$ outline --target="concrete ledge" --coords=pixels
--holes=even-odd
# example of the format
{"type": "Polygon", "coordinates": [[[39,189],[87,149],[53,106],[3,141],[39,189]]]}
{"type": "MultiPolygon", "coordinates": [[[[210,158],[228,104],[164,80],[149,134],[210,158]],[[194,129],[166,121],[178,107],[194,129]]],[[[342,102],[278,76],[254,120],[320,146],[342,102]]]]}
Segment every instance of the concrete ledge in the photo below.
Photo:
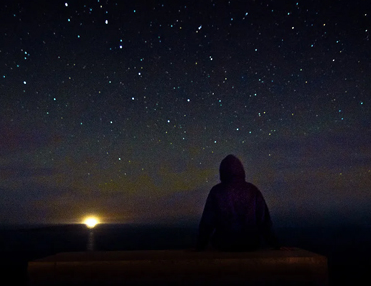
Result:
{"type": "Polygon", "coordinates": [[[41,259],[29,262],[28,267],[29,285],[304,285],[328,285],[327,262],[326,257],[294,247],[294,250],[263,250],[252,252],[233,253],[229,252],[194,252],[182,250],[134,251],[104,252],[81,252],[61,253],[41,259]]]}

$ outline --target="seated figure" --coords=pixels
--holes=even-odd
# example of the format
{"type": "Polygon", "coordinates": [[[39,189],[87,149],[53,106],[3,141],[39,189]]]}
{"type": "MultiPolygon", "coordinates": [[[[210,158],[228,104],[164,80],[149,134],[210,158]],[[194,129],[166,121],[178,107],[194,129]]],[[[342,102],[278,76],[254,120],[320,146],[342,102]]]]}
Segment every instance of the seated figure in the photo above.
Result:
{"type": "Polygon", "coordinates": [[[272,224],[268,208],[264,199],[258,188],[252,184],[245,181],[245,173],[244,168],[240,160],[233,155],[229,155],[221,161],[219,170],[221,182],[213,187],[208,195],[200,223],[196,249],[200,251],[205,249],[210,239],[212,247],[222,251],[249,251],[257,249],[261,246],[261,240],[263,237],[267,244],[279,250],[278,241],[272,231],[272,224]]]}

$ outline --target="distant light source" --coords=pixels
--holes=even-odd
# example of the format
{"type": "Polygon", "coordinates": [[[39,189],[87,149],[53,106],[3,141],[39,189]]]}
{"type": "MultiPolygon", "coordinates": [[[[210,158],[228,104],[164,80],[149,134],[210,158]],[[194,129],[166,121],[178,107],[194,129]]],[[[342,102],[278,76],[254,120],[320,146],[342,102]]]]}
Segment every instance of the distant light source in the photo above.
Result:
{"type": "Polygon", "coordinates": [[[84,225],[85,223],[87,227],[91,229],[95,227],[99,222],[97,218],[93,217],[89,217],[84,220],[84,225]]]}

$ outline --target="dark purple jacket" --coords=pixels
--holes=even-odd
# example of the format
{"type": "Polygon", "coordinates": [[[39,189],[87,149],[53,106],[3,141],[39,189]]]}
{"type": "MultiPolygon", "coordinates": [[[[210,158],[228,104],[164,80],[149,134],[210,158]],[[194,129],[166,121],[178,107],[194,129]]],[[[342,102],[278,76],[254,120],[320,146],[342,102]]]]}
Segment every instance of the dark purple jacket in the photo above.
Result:
{"type": "Polygon", "coordinates": [[[245,172],[242,164],[239,159],[232,155],[228,155],[221,163],[219,171],[221,183],[213,187],[208,196],[199,227],[199,234],[197,244],[197,249],[201,250],[205,248],[210,238],[213,246],[219,250],[234,251],[252,250],[258,248],[262,236],[268,244],[274,247],[278,247],[278,243],[276,238],[271,231],[272,224],[268,208],[262,195],[258,188],[252,184],[245,181],[245,172]]]}

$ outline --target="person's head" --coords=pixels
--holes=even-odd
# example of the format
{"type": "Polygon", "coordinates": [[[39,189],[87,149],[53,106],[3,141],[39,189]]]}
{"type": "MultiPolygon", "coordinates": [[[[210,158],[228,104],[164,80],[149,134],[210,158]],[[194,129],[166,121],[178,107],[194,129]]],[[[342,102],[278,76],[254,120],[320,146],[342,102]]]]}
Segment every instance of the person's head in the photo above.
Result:
{"type": "Polygon", "coordinates": [[[219,170],[221,183],[222,182],[228,182],[241,180],[245,180],[245,173],[244,168],[241,162],[238,158],[233,155],[230,154],[222,160],[219,170]]]}

